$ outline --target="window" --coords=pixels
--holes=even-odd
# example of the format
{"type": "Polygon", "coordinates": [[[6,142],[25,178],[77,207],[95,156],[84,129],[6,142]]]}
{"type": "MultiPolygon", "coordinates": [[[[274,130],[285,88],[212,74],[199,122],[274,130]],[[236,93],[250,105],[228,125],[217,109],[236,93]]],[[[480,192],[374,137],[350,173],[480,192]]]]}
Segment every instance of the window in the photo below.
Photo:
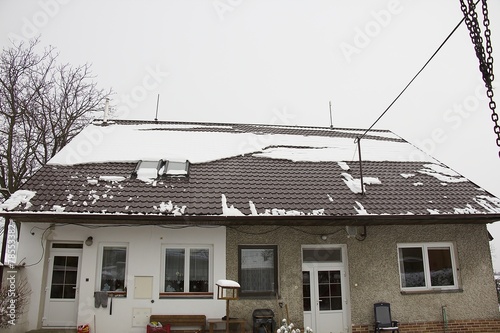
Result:
{"type": "Polygon", "coordinates": [[[426,243],[424,244],[402,244],[398,245],[399,264],[401,281],[401,288],[408,291],[415,290],[431,290],[458,289],[455,258],[453,247],[452,243],[426,243]]]}
{"type": "Polygon", "coordinates": [[[127,258],[127,245],[102,245],[100,250],[100,263],[101,261],[98,283],[98,289],[102,291],[114,291],[118,292],[127,290],[126,289],[125,281],[127,265],[126,266],[127,258]]]}
{"type": "Polygon", "coordinates": [[[278,285],[277,246],[245,246],[243,245],[239,247],[239,272],[240,294],[242,297],[249,296],[276,296],[278,285]]]}
{"type": "Polygon", "coordinates": [[[166,162],[163,173],[166,176],[175,176],[179,177],[186,176],[188,175],[189,167],[189,161],[185,161],[181,162],[177,161],[166,161],[166,162]]]}
{"type": "Polygon", "coordinates": [[[135,177],[139,179],[156,179],[158,176],[158,171],[163,161],[161,160],[158,161],[139,161],[135,170],[133,173],[133,177],[135,177]]]}
{"type": "Polygon", "coordinates": [[[174,247],[166,245],[163,249],[163,284],[161,289],[163,294],[172,295],[183,293],[212,293],[211,273],[212,269],[212,248],[209,246],[174,247]]]}

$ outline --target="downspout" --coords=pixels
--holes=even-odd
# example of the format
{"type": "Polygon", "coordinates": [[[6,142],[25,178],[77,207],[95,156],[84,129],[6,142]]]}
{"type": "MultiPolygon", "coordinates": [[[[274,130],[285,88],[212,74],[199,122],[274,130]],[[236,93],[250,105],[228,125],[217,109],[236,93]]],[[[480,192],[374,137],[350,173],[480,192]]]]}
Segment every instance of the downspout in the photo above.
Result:
{"type": "Polygon", "coordinates": [[[0,266],[0,289],[2,288],[3,278],[4,269],[5,265],[5,256],[7,247],[8,237],[8,231],[10,223],[10,219],[7,215],[5,218],[3,234],[3,239],[1,252],[0,256],[0,260],[2,264],[2,266],[0,266]]]}
{"type": "Polygon", "coordinates": [[[442,315],[443,319],[444,333],[447,333],[448,331],[448,321],[446,309],[448,307],[445,305],[443,306],[442,307],[442,315]]]}

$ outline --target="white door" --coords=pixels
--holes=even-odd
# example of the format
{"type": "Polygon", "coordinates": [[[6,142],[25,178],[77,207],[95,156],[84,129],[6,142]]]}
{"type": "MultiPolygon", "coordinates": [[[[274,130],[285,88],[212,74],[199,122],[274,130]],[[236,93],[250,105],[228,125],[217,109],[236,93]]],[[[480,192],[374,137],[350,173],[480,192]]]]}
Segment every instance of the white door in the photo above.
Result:
{"type": "Polygon", "coordinates": [[[345,333],[349,332],[349,325],[348,290],[347,275],[345,271],[345,259],[342,261],[344,250],[340,247],[317,247],[315,248],[303,248],[303,285],[304,323],[305,327],[309,327],[316,333],[345,333]]]}
{"type": "Polygon", "coordinates": [[[53,243],[51,245],[47,276],[47,283],[45,291],[45,301],[44,314],[42,320],[42,327],[77,327],[78,293],[80,272],[82,248],[82,244],[73,244],[53,243]]]}

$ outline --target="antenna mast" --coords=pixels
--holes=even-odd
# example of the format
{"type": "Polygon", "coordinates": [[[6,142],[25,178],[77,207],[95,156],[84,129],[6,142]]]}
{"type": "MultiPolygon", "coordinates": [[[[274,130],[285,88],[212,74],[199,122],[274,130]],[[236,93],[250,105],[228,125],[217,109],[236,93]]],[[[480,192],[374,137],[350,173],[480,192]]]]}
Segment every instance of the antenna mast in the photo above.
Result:
{"type": "Polygon", "coordinates": [[[331,101],[329,101],[329,105],[330,117],[330,127],[333,128],[333,124],[332,113],[332,108],[331,101]]]}
{"type": "Polygon", "coordinates": [[[155,119],[155,122],[158,122],[158,110],[159,102],[160,94],[158,94],[157,98],[156,113],[154,121],[155,119]]]}

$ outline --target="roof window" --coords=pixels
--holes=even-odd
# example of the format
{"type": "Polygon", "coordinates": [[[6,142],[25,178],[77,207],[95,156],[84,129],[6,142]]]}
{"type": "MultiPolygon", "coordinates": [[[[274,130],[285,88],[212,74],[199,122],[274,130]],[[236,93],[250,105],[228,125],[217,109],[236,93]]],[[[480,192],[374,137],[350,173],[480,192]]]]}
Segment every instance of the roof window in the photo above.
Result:
{"type": "Polygon", "coordinates": [[[143,179],[156,179],[158,176],[158,171],[163,163],[162,159],[158,161],[139,161],[135,170],[132,175],[136,178],[143,179]]]}
{"type": "Polygon", "coordinates": [[[139,161],[132,175],[133,178],[144,179],[156,179],[160,176],[173,177],[187,177],[189,170],[189,161],[178,161],[161,160],[157,161],[139,161]]]}
{"type": "Polygon", "coordinates": [[[172,177],[185,177],[188,175],[189,169],[189,161],[169,161],[167,160],[163,169],[163,171],[162,175],[172,177]]]}

